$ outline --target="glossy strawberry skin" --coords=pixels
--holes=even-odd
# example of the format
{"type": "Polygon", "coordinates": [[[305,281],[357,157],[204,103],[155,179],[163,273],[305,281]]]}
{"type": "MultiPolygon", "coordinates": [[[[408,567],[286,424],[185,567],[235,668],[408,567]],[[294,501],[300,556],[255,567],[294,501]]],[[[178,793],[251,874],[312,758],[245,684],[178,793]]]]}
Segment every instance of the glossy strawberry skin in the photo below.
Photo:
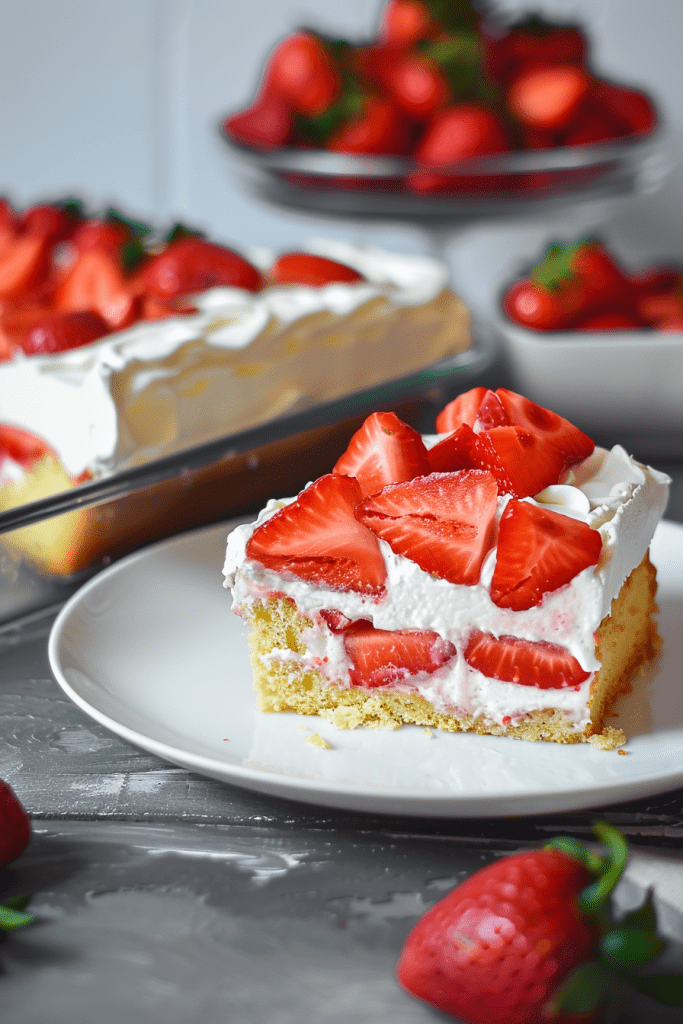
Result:
{"type": "Polygon", "coordinates": [[[567,584],[581,571],[597,564],[602,548],[601,534],[583,522],[524,501],[512,499],[507,505],[499,521],[497,558],[490,586],[491,599],[499,607],[520,611],[539,605],[545,594],[554,591],[567,584]]]}
{"type": "Polygon", "coordinates": [[[505,858],[476,873],[428,911],[408,935],[397,968],[397,980],[408,992],[469,1024],[547,1024],[548,1003],[569,973],[588,958],[598,941],[592,926],[581,916],[575,898],[592,879],[588,870],[560,850],[541,850],[505,858]]]}
{"type": "Polygon", "coordinates": [[[271,55],[266,72],[267,89],[288,103],[293,110],[314,117],[324,113],[336,99],[340,88],[340,80],[337,68],[322,40],[311,32],[299,32],[285,39],[271,55]]]}
{"type": "Polygon", "coordinates": [[[307,487],[295,501],[285,506],[259,526],[249,539],[246,549],[247,556],[268,568],[307,580],[322,587],[341,590],[351,590],[377,597],[384,592],[386,569],[376,537],[356,520],[354,513],[361,497],[360,488],[355,478],[328,474],[307,487]]]}
{"type": "Polygon", "coordinates": [[[289,252],[278,257],[268,272],[267,283],[283,285],[297,284],[312,287],[320,287],[333,283],[358,283],[364,280],[362,275],[353,268],[332,259],[305,252],[289,252]]]}
{"type": "Polygon", "coordinates": [[[426,449],[420,435],[392,412],[376,412],[367,418],[360,429],[353,436],[345,452],[336,462],[333,472],[357,478],[363,498],[377,492],[387,485],[410,480],[415,477],[430,474],[430,465],[426,449]]]}
{"type": "Polygon", "coordinates": [[[29,817],[10,785],[4,781],[0,779],[0,865],[4,865],[15,859],[27,846],[31,837],[31,826],[29,817]]]}
{"type": "Polygon", "coordinates": [[[27,355],[42,355],[65,351],[89,344],[108,334],[110,330],[109,326],[99,314],[93,311],[88,310],[65,313],[51,312],[46,314],[44,318],[33,326],[22,341],[21,346],[27,355]]]}
{"type": "Polygon", "coordinates": [[[590,80],[586,71],[574,65],[535,68],[522,72],[512,84],[507,95],[507,102],[511,113],[525,125],[531,128],[556,131],[566,129],[578,115],[581,106],[589,92],[590,80]]]}
{"type": "Polygon", "coordinates": [[[262,278],[256,268],[237,253],[198,237],[190,236],[171,243],[168,248],[158,255],[151,258],[137,275],[135,287],[161,297],[169,297],[199,292],[211,287],[224,286],[243,288],[250,291],[258,291],[262,285],[262,278]]]}

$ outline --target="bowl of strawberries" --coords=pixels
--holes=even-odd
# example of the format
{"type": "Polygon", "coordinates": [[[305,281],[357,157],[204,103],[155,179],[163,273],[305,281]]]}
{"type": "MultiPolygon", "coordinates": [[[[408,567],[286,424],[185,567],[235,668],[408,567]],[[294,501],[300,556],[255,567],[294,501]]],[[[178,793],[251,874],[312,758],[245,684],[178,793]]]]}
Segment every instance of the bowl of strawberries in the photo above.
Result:
{"type": "Polygon", "coordinates": [[[504,26],[467,0],[444,4],[436,0],[386,0],[375,37],[357,42],[327,37],[307,28],[290,34],[269,54],[253,102],[223,118],[220,133],[240,162],[248,186],[272,202],[345,214],[366,213],[392,216],[495,213],[541,201],[553,203],[584,193],[622,194],[642,187],[653,188],[665,173],[660,119],[651,98],[639,89],[603,79],[594,68],[587,36],[579,26],[554,23],[535,16],[504,26]]]}
{"type": "Polygon", "coordinates": [[[683,432],[683,264],[667,261],[632,269],[614,255],[604,241],[589,237],[577,241],[552,243],[542,255],[504,288],[499,307],[494,314],[510,372],[517,386],[536,401],[543,401],[592,432],[619,430],[624,438],[646,439],[661,453],[673,443],[678,450],[683,432]]]}

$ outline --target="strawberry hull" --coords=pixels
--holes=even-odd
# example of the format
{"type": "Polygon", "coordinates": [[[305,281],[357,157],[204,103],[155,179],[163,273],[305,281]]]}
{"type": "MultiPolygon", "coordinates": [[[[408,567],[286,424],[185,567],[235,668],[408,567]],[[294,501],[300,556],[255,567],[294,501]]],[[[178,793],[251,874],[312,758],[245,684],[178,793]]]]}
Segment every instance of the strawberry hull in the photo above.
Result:
{"type": "MultiPolygon", "coordinates": [[[[233,609],[247,619],[258,636],[252,644],[255,681],[262,710],[292,710],[323,715],[341,726],[403,722],[564,742],[584,741],[595,733],[602,746],[617,746],[616,731],[602,728],[603,699],[595,694],[598,679],[610,665],[608,637],[625,629],[619,594],[644,594],[638,640],[611,682],[612,698],[625,689],[632,671],[654,653],[657,640],[653,620],[654,573],[647,558],[649,544],[667,500],[668,478],[635,462],[618,446],[610,452],[600,449],[562,474],[562,482],[521,501],[544,517],[567,517],[571,535],[586,529],[601,539],[576,575],[520,610],[499,605],[491,585],[501,555],[495,543],[485,555],[475,582],[457,583],[441,578],[378,537],[386,574],[384,592],[372,596],[302,580],[292,572],[275,572],[246,555],[250,535],[278,512],[282,503],[271,502],[255,524],[239,527],[229,538],[225,567],[226,583],[233,591],[233,609]],[[289,626],[269,648],[260,624],[284,616],[289,626]],[[440,655],[419,661],[420,651],[427,634],[441,639],[440,655]],[[369,626],[385,634],[370,633],[358,659],[355,635],[364,643],[369,626]],[[271,681],[278,675],[288,697],[278,697],[271,681]],[[366,678],[357,666],[370,661],[366,678]],[[375,661],[385,657],[384,675],[375,661]],[[297,702],[296,688],[309,695],[297,702]]],[[[515,497],[498,493],[494,518],[497,525],[515,497]]],[[[407,485],[392,485],[380,494],[394,494],[407,485]]],[[[442,438],[424,438],[428,450],[442,438]]]]}

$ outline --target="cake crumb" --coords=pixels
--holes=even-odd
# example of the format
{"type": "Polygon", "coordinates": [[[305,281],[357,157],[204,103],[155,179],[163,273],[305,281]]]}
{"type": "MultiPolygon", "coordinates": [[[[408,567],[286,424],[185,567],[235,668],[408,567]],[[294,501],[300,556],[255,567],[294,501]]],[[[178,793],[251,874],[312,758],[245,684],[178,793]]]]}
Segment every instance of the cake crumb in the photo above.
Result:
{"type": "MultiPolygon", "coordinates": [[[[626,737],[623,730],[607,726],[602,733],[591,736],[590,741],[593,745],[603,750],[613,750],[626,744],[626,737]]],[[[619,753],[624,753],[620,750],[619,753]]]]}
{"type": "Polygon", "coordinates": [[[622,749],[618,749],[617,754],[618,752],[619,755],[626,756],[627,752],[626,750],[622,749]]]}
{"type": "Polygon", "coordinates": [[[434,734],[433,733],[432,729],[428,728],[423,728],[423,732],[427,737],[432,738],[434,734]]]}
{"type": "Polygon", "coordinates": [[[335,708],[327,710],[320,715],[340,729],[352,730],[358,727],[363,720],[363,716],[361,712],[357,707],[345,706],[342,705],[335,708]]]}
{"type": "Polygon", "coordinates": [[[306,737],[306,742],[317,747],[325,749],[331,749],[331,744],[326,741],[319,733],[314,733],[306,737]]]}

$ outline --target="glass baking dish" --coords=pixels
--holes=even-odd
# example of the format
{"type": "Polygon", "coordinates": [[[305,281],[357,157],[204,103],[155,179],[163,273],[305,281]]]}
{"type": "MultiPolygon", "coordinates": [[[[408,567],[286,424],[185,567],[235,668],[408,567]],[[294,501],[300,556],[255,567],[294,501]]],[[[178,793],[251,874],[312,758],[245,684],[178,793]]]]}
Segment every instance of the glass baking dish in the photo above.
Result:
{"type": "Polygon", "coordinates": [[[311,480],[330,469],[365,416],[376,409],[391,408],[418,429],[431,429],[435,413],[451,396],[467,389],[491,363],[496,349],[492,334],[482,324],[474,324],[472,346],[407,376],[386,380],[376,386],[264,421],[250,428],[126,468],[0,513],[0,623],[7,623],[66,599],[88,576],[130,551],[182,531],[259,510],[268,498],[296,493],[311,480]],[[35,552],[49,545],[51,565],[42,565],[40,556],[26,558],[26,544],[35,552]]]}

